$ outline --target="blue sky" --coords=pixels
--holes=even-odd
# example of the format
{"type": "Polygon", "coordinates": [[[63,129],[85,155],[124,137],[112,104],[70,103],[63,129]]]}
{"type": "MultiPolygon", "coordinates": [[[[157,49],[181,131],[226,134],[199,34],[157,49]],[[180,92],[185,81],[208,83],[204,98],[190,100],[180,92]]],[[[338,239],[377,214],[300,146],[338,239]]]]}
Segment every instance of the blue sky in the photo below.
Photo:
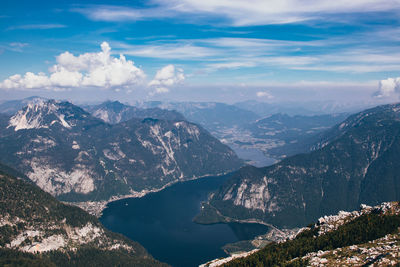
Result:
{"type": "Polygon", "coordinates": [[[400,73],[400,0],[376,0],[333,1],[319,0],[219,0],[85,1],[14,1],[3,0],[0,12],[0,97],[4,99],[16,98],[31,95],[39,95],[76,100],[122,99],[127,101],[159,99],[164,100],[220,101],[233,102],[250,99],[273,102],[329,100],[342,101],[387,102],[399,100],[400,73]]]}

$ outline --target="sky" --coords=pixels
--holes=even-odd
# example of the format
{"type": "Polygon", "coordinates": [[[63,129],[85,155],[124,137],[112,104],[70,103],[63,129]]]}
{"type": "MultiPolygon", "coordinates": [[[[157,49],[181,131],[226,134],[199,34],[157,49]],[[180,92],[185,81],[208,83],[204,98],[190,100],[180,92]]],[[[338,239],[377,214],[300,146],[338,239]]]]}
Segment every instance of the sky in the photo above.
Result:
{"type": "Polygon", "coordinates": [[[85,102],[115,99],[130,102],[152,100],[179,101],[215,101],[231,103],[248,100],[271,102],[297,102],[330,101],[353,103],[383,103],[399,101],[400,89],[400,0],[335,0],[157,0],[141,1],[129,0],[77,1],[72,0],[38,1],[1,0],[0,16],[0,100],[13,99],[36,95],[85,102]]]}

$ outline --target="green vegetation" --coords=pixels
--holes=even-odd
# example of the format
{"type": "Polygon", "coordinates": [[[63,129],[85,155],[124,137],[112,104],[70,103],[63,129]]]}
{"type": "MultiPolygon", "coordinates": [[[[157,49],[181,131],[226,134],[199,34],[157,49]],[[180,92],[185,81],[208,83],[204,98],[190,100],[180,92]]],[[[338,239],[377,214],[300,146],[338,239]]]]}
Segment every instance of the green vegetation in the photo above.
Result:
{"type": "MultiPolygon", "coordinates": [[[[77,207],[63,204],[37,186],[23,180],[12,177],[1,170],[8,169],[0,163],[0,218],[4,218],[10,222],[0,227],[0,266],[27,266],[31,267],[42,266],[105,266],[167,266],[152,258],[140,244],[134,242],[119,234],[110,232],[103,227],[97,218],[77,207]],[[22,252],[16,249],[5,248],[15,237],[27,230],[36,230],[44,232],[44,237],[60,234],[68,241],[66,229],[87,226],[88,224],[102,229],[102,235],[77,247],[64,247],[60,249],[35,254],[22,252]],[[121,244],[131,249],[120,248],[110,249],[113,244],[121,244]]],[[[35,241],[39,242],[40,236],[34,236],[23,241],[20,246],[28,245],[35,241]]]]}
{"type": "Polygon", "coordinates": [[[203,202],[202,204],[202,208],[201,213],[197,214],[193,220],[195,222],[199,224],[211,224],[223,222],[225,221],[224,217],[218,214],[218,211],[212,206],[208,203],[207,202],[203,202]]]}
{"type": "Polygon", "coordinates": [[[378,213],[372,213],[363,215],[343,225],[339,226],[337,230],[318,235],[318,226],[299,234],[295,239],[281,243],[273,243],[268,245],[259,251],[245,258],[233,260],[223,266],[303,266],[308,263],[300,259],[293,261],[293,259],[304,256],[308,253],[312,252],[316,252],[320,250],[330,250],[341,247],[365,243],[379,238],[391,233],[395,233],[400,225],[400,215],[385,215],[378,213]]]}
{"type": "Polygon", "coordinates": [[[65,219],[65,223],[74,227],[80,227],[90,222],[94,225],[100,225],[96,217],[89,214],[77,207],[64,204],[58,201],[49,194],[43,191],[38,187],[23,180],[12,177],[0,171],[0,214],[11,214],[16,217],[33,221],[37,223],[52,221],[56,222],[65,219]]]}
{"type": "Polygon", "coordinates": [[[234,253],[238,253],[248,251],[250,251],[256,248],[252,243],[252,240],[245,240],[243,241],[239,241],[234,243],[230,243],[223,246],[222,248],[226,253],[230,254],[234,253]]]}
{"type": "Polygon", "coordinates": [[[120,250],[112,251],[106,251],[93,248],[84,248],[78,250],[75,252],[70,251],[66,252],[55,251],[38,254],[27,253],[9,249],[0,249],[0,266],[9,267],[14,266],[25,267],[59,267],[82,266],[89,267],[130,266],[168,266],[150,258],[138,258],[126,252],[120,250]]]}
{"type": "Polygon", "coordinates": [[[15,250],[7,249],[0,249],[0,266],[8,267],[12,267],[16,266],[21,267],[55,267],[56,265],[47,257],[43,255],[37,254],[26,253],[15,250]]]}

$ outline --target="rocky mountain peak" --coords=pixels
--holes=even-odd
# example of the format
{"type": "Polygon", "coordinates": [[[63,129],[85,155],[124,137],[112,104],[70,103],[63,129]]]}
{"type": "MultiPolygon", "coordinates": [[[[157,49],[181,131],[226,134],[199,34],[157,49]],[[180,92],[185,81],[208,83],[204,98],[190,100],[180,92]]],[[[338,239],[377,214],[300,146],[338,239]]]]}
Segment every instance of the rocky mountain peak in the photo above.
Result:
{"type": "Polygon", "coordinates": [[[53,100],[45,100],[40,98],[36,98],[31,101],[23,108],[10,118],[8,128],[13,127],[15,131],[26,129],[50,128],[54,125],[58,125],[70,129],[76,125],[76,121],[83,117],[84,119],[88,114],[80,108],[68,102],[64,102],[53,100]]]}

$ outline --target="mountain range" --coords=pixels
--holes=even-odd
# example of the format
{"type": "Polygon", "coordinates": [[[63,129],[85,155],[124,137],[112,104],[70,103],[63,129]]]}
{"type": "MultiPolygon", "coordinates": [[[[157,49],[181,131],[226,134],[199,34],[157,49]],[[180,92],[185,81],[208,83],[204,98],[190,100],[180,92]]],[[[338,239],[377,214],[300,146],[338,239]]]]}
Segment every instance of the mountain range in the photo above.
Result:
{"type": "MultiPolygon", "coordinates": [[[[211,102],[139,102],[134,106],[114,101],[107,101],[101,104],[81,106],[85,111],[109,124],[115,124],[135,118],[150,118],[162,120],[187,120],[199,124],[217,138],[236,152],[240,157],[257,166],[265,166],[288,156],[309,151],[316,140],[314,136],[345,119],[348,113],[334,114],[293,115],[296,110],[301,113],[301,111],[296,109],[292,110],[280,109],[275,105],[256,102],[250,102],[242,108],[236,105],[211,102]],[[250,110],[254,104],[265,111],[262,116],[244,108],[249,107],[250,110]],[[284,113],[273,113],[277,111],[285,111],[292,115],[284,113]]],[[[0,113],[12,115],[28,103],[41,98],[35,96],[27,99],[8,101],[0,104],[0,113]]]]}
{"type": "Polygon", "coordinates": [[[351,116],[320,136],[320,140],[313,145],[314,151],[289,157],[274,165],[262,168],[248,166],[241,169],[218,190],[209,200],[201,214],[197,219],[200,222],[213,222],[231,220],[257,220],[281,227],[292,227],[305,225],[323,215],[336,213],[340,210],[354,210],[362,203],[373,205],[386,201],[394,201],[400,199],[400,164],[398,157],[400,150],[400,104],[391,104],[366,110],[351,116]]]}
{"type": "Polygon", "coordinates": [[[264,117],[279,113],[283,113],[292,116],[299,115],[304,116],[325,115],[330,114],[351,113],[355,113],[365,109],[369,107],[373,107],[374,105],[370,103],[351,101],[352,102],[336,101],[321,101],[299,102],[295,101],[281,102],[278,103],[274,102],[261,102],[254,100],[248,100],[235,103],[234,105],[239,108],[251,111],[261,117],[264,117]]]}
{"type": "Polygon", "coordinates": [[[93,116],[81,108],[70,103],[51,100],[37,99],[11,116],[4,115],[0,116],[0,161],[16,169],[25,174],[40,187],[60,199],[67,201],[92,201],[107,200],[113,197],[124,195],[132,195],[162,188],[172,183],[209,175],[214,175],[234,170],[241,166],[242,162],[230,148],[220,142],[200,126],[183,120],[181,116],[175,114],[174,120],[165,120],[150,118],[134,118],[115,124],[110,124],[93,116]]]}
{"type": "Polygon", "coordinates": [[[136,103],[139,107],[150,108],[154,108],[156,107],[168,110],[176,110],[182,114],[190,121],[201,125],[212,133],[217,132],[224,128],[229,128],[236,127],[257,119],[261,117],[260,116],[250,111],[229,104],[214,102],[165,102],[153,101],[151,102],[136,103]]]}
{"type": "Polygon", "coordinates": [[[201,211],[194,221],[201,223],[238,222],[257,222],[280,228],[302,227],[318,219],[318,224],[309,226],[291,241],[270,245],[246,259],[230,262],[229,266],[255,265],[261,259],[273,262],[284,258],[284,264],[299,266],[310,264],[351,264],[341,259],[333,261],[334,255],[349,255],[354,246],[365,254],[363,264],[392,260],[392,250],[383,251],[381,256],[368,261],[381,243],[388,247],[398,239],[399,211],[398,203],[385,203],[377,208],[365,207],[358,213],[339,213],[338,217],[318,217],[344,210],[354,210],[362,204],[373,205],[388,201],[397,201],[400,197],[400,180],[398,154],[400,150],[400,104],[385,105],[362,111],[343,120],[346,114],[337,114],[309,116],[274,114],[261,119],[256,115],[216,103],[182,104],[180,110],[162,110],[159,103],[145,107],[135,107],[111,101],[95,106],[87,106],[83,109],[68,102],[42,99],[34,97],[27,102],[2,103],[0,109],[0,156],[0,161],[10,166],[0,164],[0,264],[40,264],[48,266],[93,265],[93,257],[97,266],[119,265],[162,266],[138,244],[106,230],[97,219],[76,207],[61,203],[53,197],[70,202],[100,203],[126,196],[141,196],[148,192],[160,190],[173,183],[234,170],[243,165],[243,161],[229,148],[200,126],[186,120],[196,118],[197,122],[228,136],[230,129],[240,129],[254,139],[248,139],[248,144],[240,144],[238,136],[231,139],[243,146],[253,145],[262,140],[273,140],[283,142],[280,146],[267,148],[270,153],[283,159],[274,165],[261,168],[246,166],[235,172],[201,207],[201,211]],[[222,117],[231,116],[238,111],[237,121],[222,117]],[[374,251],[370,253],[371,243],[376,241],[374,251]],[[321,249],[328,251],[322,256],[321,249]]]}
{"type": "Polygon", "coordinates": [[[349,115],[346,113],[338,113],[322,114],[318,112],[306,112],[300,108],[296,108],[293,104],[286,106],[257,102],[243,102],[232,105],[223,103],[205,102],[164,102],[154,101],[150,102],[137,103],[138,106],[144,108],[152,108],[157,107],[173,111],[175,110],[183,114],[188,120],[199,124],[205,128],[222,142],[230,146],[240,156],[245,158],[249,154],[246,150],[257,150],[262,152],[269,158],[273,158],[276,160],[292,155],[309,151],[312,144],[316,141],[315,136],[345,119],[349,115]]]}

